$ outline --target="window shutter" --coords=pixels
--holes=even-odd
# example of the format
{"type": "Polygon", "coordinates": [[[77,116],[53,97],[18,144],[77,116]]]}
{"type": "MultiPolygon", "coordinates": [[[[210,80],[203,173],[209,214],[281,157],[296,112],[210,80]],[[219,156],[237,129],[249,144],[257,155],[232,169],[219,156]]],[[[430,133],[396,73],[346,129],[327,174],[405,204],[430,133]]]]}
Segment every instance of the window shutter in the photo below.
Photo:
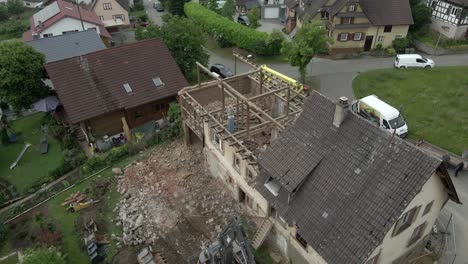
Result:
{"type": "Polygon", "coordinates": [[[350,20],[350,24],[354,24],[354,18],[353,16],[350,20]]]}
{"type": "Polygon", "coordinates": [[[348,40],[353,40],[354,34],[355,33],[349,33],[348,36],[348,40]]]}
{"type": "Polygon", "coordinates": [[[359,40],[363,40],[365,37],[365,33],[361,33],[361,39],[359,40]]]}
{"type": "Polygon", "coordinates": [[[337,36],[337,40],[340,41],[341,35],[341,34],[340,32],[337,36]]]}

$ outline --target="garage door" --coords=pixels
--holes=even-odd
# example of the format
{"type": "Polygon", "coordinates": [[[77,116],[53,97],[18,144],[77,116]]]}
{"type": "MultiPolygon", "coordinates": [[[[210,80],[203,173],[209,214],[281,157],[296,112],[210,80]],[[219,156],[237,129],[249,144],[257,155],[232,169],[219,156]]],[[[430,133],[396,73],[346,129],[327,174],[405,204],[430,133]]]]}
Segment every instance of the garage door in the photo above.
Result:
{"type": "Polygon", "coordinates": [[[279,8],[277,7],[264,7],[264,17],[262,18],[269,19],[279,18],[279,8]]]}

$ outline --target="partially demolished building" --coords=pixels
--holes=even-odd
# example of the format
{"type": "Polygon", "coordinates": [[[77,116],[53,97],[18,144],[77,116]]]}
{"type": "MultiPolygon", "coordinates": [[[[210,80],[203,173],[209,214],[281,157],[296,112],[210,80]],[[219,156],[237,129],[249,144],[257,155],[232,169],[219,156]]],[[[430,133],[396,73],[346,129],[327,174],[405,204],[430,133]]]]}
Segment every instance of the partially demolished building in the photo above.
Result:
{"type": "Polygon", "coordinates": [[[202,140],[209,170],[229,187],[234,197],[248,208],[251,214],[265,219],[252,240],[253,247],[259,247],[269,234],[271,239],[293,263],[406,263],[420,254],[442,207],[449,199],[460,202],[450,178],[441,161],[420,150],[415,146],[373,125],[366,120],[349,111],[347,99],[342,97],[337,104],[314,91],[307,97],[291,86],[260,68],[256,68],[250,72],[222,80],[218,79],[183,89],[179,93],[186,143],[197,137],[202,140]]]}

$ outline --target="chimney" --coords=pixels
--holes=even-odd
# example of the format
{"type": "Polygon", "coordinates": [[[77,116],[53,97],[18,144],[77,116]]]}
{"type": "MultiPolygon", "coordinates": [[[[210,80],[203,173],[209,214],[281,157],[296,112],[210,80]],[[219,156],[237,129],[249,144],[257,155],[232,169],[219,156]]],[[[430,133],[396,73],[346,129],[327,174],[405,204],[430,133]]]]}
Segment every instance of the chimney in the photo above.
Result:
{"type": "Polygon", "coordinates": [[[346,116],[346,112],[348,107],[348,98],[343,96],[339,98],[339,100],[336,105],[334,117],[333,124],[335,127],[339,128],[341,124],[344,120],[346,116]]]}

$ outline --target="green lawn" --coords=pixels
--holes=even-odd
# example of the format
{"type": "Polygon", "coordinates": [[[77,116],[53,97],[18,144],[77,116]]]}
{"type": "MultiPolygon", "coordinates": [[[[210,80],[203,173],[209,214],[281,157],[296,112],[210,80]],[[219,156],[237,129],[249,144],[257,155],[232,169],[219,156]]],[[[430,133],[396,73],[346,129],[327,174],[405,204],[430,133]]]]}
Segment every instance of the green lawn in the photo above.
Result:
{"type": "Polygon", "coordinates": [[[6,259],[2,261],[0,261],[0,264],[17,264],[18,262],[18,258],[16,254],[12,256],[11,256],[6,259]]]}
{"type": "Polygon", "coordinates": [[[464,149],[468,149],[468,67],[438,67],[429,70],[421,69],[409,69],[403,70],[389,69],[372,71],[361,74],[354,80],[353,87],[356,98],[361,98],[373,93],[396,108],[403,107],[402,113],[406,120],[409,128],[409,137],[415,139],[423,139],[445,149],[460,155],[464,149]]]}
{"type": "Polygon", "coordinates": [[[40,130],[42,120],[45,114],[43,113],[39,113],[13,121],[12,125],[14,130],[18,135],[18,142],[10,144],[6,146],[0,145],[0,177],[14,185],[19,193],[23,193],[27,191],[34,185],[47,178],[49,172],[59,166],[61,159],[61,151],[59,142],[49,135],[48,139],[49,143],[49,150],[47,154],[39,154],[39,145],[41,133],[40,130]],[[18,166],[11,170],[9,167],[15,160],[27,142],[31,144],[18,164],[18,166]]]}
{"type": "Polygon", "coordinates": [[[437,43],[438,39],[439,40],[439,42],[438,47],[443,48],[447,48],[457,50],[463,50],[468,49],[468,40],[459,40],[449,39],[445,37],[442,34],[440,37],[440,41],[439,38],[439,34],[436,34],[430,31],[420,33],[416,34],[416,38],[421,41],[430,46],[435,47],[437,43]]]}

